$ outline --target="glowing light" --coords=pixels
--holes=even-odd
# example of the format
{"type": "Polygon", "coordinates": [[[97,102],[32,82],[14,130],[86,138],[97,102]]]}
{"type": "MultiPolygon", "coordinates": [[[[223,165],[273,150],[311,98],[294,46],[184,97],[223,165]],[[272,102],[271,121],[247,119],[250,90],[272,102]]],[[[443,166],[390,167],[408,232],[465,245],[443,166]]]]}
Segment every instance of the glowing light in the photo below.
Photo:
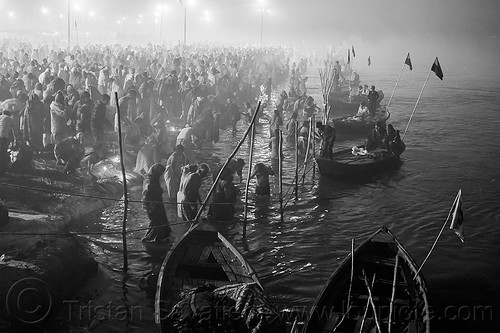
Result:
{"type": "Polygon", "coordinates": [[[201,20],[206,22],[210,22],[211,20],[210,12],[207,10],[205,10],[203,15],[201,19],[201,20]]]}
{"type": "Polygon", "coordinates": [[[42,6],[40,10],[41,10],[42,13],[46,15],[47,13],[48,15],[48,11],[49,12],[47,8],[42,6]]]}
{"type": "Polygon", "coordinates": [[[59,14],[58,17],[62,19],[64,18],[64,15],[63,14],[59,14]]]}
{"type": "Polygon", "coordinates": [[[14,18],[15,16],[16,15],[12,12],[8,12],[8,17],[10,18],[14,18]]]}
{"type": "Polygon", "coordinates": [[[139,24],[140,26],[141,22],[140,20],[136,22],[138,23],[136,24],[139,24]]]}
{"type": "Polygon", "coordinates": [[[89,14],[90,17],[95,17],[95,12],[94,11],[90,11],[89,14]]]}
{"type": "Polygon", "coordinates": [[[158,4],[157,6],[157,10],[161,12],[163,11],[165,12],[169,10],[169,6],[165,4],[158,4]]]}
{"type": "Polygon", "coordinates": [[[80,11],[81,9],[81,5],[77,3],[75,3],[73,7],[75,9],[73,10],[80,11]]]}

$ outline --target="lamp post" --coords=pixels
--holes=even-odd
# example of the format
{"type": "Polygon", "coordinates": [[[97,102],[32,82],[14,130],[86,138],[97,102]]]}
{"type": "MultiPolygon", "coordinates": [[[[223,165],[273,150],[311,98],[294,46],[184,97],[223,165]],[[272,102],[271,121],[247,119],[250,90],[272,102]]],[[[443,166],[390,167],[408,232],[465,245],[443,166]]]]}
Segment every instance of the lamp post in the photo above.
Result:
{"type": "Polygon", "coordinates": [[[68,0],[67,3],[67,29],[68,47],[68,51],[72,50],[71,49],[70,44],[71,40],[70,25],[70,18],[71,4],[71,0],[68,0]]]}
{"type": "Polygon", "coordinates": [[[157,10],[155,13],[155,16],[160,18],[160,31],[159,36],[160,40],[162,39],[163,31],[163,24],[164,12],[168,11],[168,9],[169,9],[167,5],[160,5],[162,4],[158,5],[157,10]]]}
{"type": "Polygon", "coordinates": [[[262,46],[263,40],[263,29],[264,13],[264,8],[261,7],[259,11],[260,11],[261,20],[260,33],[260,43],[262,46]]]}
{"type": "Polygon", "coordinates": [[[262,46],[263,42],[263,32],[264,20],[264,16],[265,14],[270,12],[270,10],[266,8],[260,6],[259,11],[261,17],[260,32],[260,43],[262,46]]]}
{"type": "Polygon", "coordinates": [[[187,4],[188,0],[179,0],[179,4],[180,3],[184,10],[184,20],[183,37],[183,44],[186,45],[187,37],[187,4]]]}

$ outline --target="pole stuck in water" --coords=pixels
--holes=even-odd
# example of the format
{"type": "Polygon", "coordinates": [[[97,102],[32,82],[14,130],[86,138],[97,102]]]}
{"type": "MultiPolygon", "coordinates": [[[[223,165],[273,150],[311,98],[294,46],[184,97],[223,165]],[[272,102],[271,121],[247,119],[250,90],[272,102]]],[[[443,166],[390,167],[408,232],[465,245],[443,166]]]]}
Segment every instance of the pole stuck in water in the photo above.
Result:
{"type": "Polygon", "coordinates": [[[122,232],[123,254],[123,267],[124,271],[128,271],[128,257],[127,248],[126,229],[128,209],[128,195],[126,173],[124,164],[123,151],[123,147],[124,143],[122,139],[121,117],[119,105],[118,94],[119,93],[115,92],[115,98],[117,111],[118,133],[119,144],[120,160],[121,169],[123,185],[123,189],[124,209],[122,225],[122,232]]]}
{"type": "Polygon", "coordinates": [[[249,191],[250,177],[252,172],[253,154],[254,146],[255,128],[255,124],[252,124],[252,130],[251,130],[249,154],[248,163],[248,169],[246,182],[245,189],[245,194],[244,215],[243,234],[243,238],[247,237],[246,236],[247,215],[248,213],[248,197],[249,191]]]}
{"type": "Polygon", "coordinates": [[[283,202],[283,190],[282,171],[283,143],[283,139],[282,132],[283,131],[279,130],[278,138],[279,146],[278,163],[279,183],[279,192],[280,200],[279,198],[280,206],[280,217],[282,222],[284,221],[283,202]]]}
{"type": "Polygon", "coordinates": [[[431,73],[432,69],[429,71],[420,93],[418,97],[415,105],[413,109],[408,122],[406,126],[405,130],[401,139],[404,140],[405,136],[407,132],[412,119],[418,104],[420,100],[427,82],[431,73]]]}
{"type": "Polygon", "coordinates": [[[315,118],[314,113],[311,118],[312,119],[311,123],[312,137],[312,141],[313,159],[313,166],[312,179],[314,183],[316,168],[316,144],[315,135],[315,118]]]}
{"type": "Polygon", "coordinates": [[[246,139],[256,119],[261,106],[261,101],[259,101],[256,111],[253,115],[250,123],[242,138],[236,147],[231,154],[227,159],[224,164],[220,170],[211,187],[202,205],[198,211],[197,214],[192,222],[194,224],[196,224],[201,216],[202,213],[206,207],[211,196],[215,190],[216,185],[220,179],[223,172],[227,166],[227,165],[236,154],[239,149],[246,139]]]}
{"type": "Polygon", "coordinates": [[[299,131],[298,124],[298,120],[295,120],[295,198],[297,201],[298,197],[298,188],[299,170],[299,156],[298,137],[299,131]]]}
{"type": "Polygon", "coordinates": [[[308,134],[306,151],[303,164],[302,187],[305,183],[305,178],[307,170],[307,163],[308,161],[311,144],[312,124],[312,118],[309,118],[309,123],[310,121],[309,128],[309,132],[308,134]]]}

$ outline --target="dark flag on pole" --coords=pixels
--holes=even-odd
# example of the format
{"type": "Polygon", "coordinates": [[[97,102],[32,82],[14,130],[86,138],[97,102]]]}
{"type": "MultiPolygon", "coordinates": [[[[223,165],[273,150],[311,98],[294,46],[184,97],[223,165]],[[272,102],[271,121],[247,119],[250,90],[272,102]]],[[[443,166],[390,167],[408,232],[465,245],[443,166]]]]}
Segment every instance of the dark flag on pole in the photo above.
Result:
{"type": "Polygon", "coordinates": [[[355,50],[353,45],[352,47],[352,53],[353,59],[355,56],[355,50]]]}
{"type": "Polygon", "coordinates": [[[369,55],[368,60],[368,66],[372,65],[371,64],[371,59],[369,55]]]}
{"type": "Polygon", "coordinates": [[[432,71],[442,80],[443,80],[443,73],[439,62],[437,56],[431,68],[432,71]]]}
{"type": "Polygon", "coordinates": [[[75,19],[74,23],[76,30],[77,28],[77,21],[75,19]]]}
{"type": "Polygon", "coordinates": [[[462,193],[460,189],[453,205],[452,210],[452,218],[450,226],[450,229],[454,231],[462,242],[464,242],[463,225],[463,212],[461,206],[462,208],[462,193]]]}
{"type": "Polygon", "coordinates": [[[348,55],[347,60],[348,58],[347,63],[350,64],[350,49],[348,49],[348,55]]]}
{"type": "Polygon", "coordinates": [[[409,66],[410,70],[412,70],[412,65],[410,57],[410,55],[408,52],[405,62],[405,64],[409,66]]]}

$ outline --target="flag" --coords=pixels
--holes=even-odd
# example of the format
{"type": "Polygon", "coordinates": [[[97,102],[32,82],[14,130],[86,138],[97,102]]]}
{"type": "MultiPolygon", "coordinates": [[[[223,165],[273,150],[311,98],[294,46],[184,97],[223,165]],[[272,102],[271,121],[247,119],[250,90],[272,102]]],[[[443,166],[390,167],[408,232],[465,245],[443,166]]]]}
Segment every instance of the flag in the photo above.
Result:
{"type": "Polygon", "coordinates": [[[410,70],[412,70],[412,65],[410,57],[410,55],[408,52],[405,62],[405,64],[409,66],[410,70]]]}
{"type": "Polygon", "coordinates": [[[437,56],[431,68],[432,71],[442,80],[443,80],[443,73],[439,62],[437,56]]]}
{"type": "Polygon", "coordinates": [[[355,57],[355,53],[354,46],[352,46],[352,53],[353,59],[355,57]]]}
{"type": "Polygon", "coordinates": [[[76,30],[78,27],[77,26],[77,22],[75,19],[74,23],[76,30]]]}
{"type": "Polygon", "coordinates": [[[348,55],[347,60],[348,58],[347,63],[350,64],[350,49],[348,49],[348,55]]]}
{"type": "Polygon", "coordinates": [[[371,64],[371,59],[369,55],[368,60],[368,66],[372,65],[371,64]]]}
{"type": "Polygon", "coordinates": [[[450,229],[454,231],[463,243],[464,242],[463,225],[463,221],[462,200],[462,193],[460,189],[459,191],[453,205],[452,210],[452,216],[451,220],[450,229]]]}

